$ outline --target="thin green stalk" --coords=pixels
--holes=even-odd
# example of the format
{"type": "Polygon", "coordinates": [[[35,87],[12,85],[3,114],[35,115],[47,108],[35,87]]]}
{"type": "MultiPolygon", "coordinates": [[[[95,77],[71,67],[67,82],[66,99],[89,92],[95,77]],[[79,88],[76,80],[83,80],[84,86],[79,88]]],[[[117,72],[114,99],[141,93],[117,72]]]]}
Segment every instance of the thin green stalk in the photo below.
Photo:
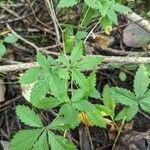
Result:
{"type": "Polygon", "coordinates": [[[80,30],[83,25],[84,22],[88,13],[90,9],[90,7],[87,8],[89,9],[87,9],[83,19],[82,20],[82,21],[79,27],[77,32],[80,30]]]}
{"type": "Polygon", "coordinates": [[[116,144],[118,140],[120,135],[125,122],[126,118],[126,116],[125,116],[122,121],[121,126],[119,129],[119,131],[115,140],[113,144],[112,150],[115,150],[116,144]]]}

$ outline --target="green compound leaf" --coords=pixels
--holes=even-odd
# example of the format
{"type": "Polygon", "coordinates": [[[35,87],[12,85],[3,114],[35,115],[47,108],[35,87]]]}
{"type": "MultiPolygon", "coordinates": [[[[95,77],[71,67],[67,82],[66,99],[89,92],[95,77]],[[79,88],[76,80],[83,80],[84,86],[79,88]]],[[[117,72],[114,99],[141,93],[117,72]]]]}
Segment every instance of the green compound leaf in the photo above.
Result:
{"type": "Polygon", "coordinates": [[[104,105],[107,106],[111,111],[112,109],[113,115],[114,117],[115,106],[115,104],[116,106],[115,101],[113,97],[111,92],[111,88],[106,84],[103,90],[102,97],[104,105]]]}
{"type": "Polygon", "coordinates": [[[71,105],[73,104],[64,104],[60,109],[59,114],[64,116],[64,118],[66,122],[66,124],[69,124],[71,128],[74,128],[79,125],[80,121],[78,117],[78,113],[80,113],[71,105]]]}
{"type": "Polygon", "coordinates": [[[131,11],[131,9],[121,4],[117,3],[113,6],[112,5],[112,9],[115,11],[122,13],[127,13],[131,11]]]}
{"type": "Polygon", "coordinates": [[[32,149],[32,148],[34,144],[37,140],[38,138],[41,134],[43,130],[44,129],[34,129],[30,130],[22,130],[15,134],[13,138],[10,143],[9,148],[11,150],[28,150],[32,149]]]}
{"type": "Polygon", "coordinates": [[[0,43],[0,59],[3,55],[4,57],[5,51],[6,53],[6,48],[4,44],[2,43],[0,43]]]}
{"type": "Polygon", "coordinates": [[[93,124],[96,126],[105,128],[106,126],[106,122],[105,121],[99,112],[100,111],[95,112],[97,111],[92,112],[88,112],[90,111],[86,112],[89,119],[92,123],[93,124]]]}
{"type": "Polygon", "coordinates": [[[77,70],[72,70],[72,77],[75,82],[76,80],[76,82],[81,88],[85,89],[87,86],[86,82],[86,78],[84,74],[77,70]]]}
{"type": "Polygon", "coordinates": [[[39,100],[40,99],[44,98],[49,91],[49,79],[48,81],[49,78],[44,77],[43,79],[39,80],[33,85],[31,93],[31,102],[35,102],[39,100]]]}
{"type": "MultiPolygon", "coordinates": [[[[48,59],[47,59],[45,55],[44,55],[40,52],[38,52],[36,56],[36,59],[39,65],[44,69],[49,69],[50,67],[50,63],[48,59]]],[[[50,60],[50,57],[49,58],[50,60]]]]}
{"type": "Polygon", "coordinates": [[[144,96],[144,95],[148,88],[150,82],[149,78],[148,73],[145,66],[144,65],[140,65],[140,66],[137,71],[135,75],[134,82],[134,86],[133,84],[134,88],[134,91],[137,97],[141,97],[144,96]]]}
{"type": "Polygon", "coordinates": [[[139,101],[139,103],[141,107],[145,112],[149,112],[150,114],[150,90],[148,91],[147,92],[139,101]]]}
{"type": "Polygon", "coordinates": [[[9,34],[4,38],[4,42],[9,43],[14,43],[18,41],[18,39],[15,35],[11,34],[9,34]]]}
{"type": "Polygon", "coordinates": [[[50,109],[51,109],[56,107],[60,105],[62,102],[63,104],[63,102],[57,99],[52,97],[48,97],[48,99],[46,96],[45,98],[36,100],[37,101],[32,101],[32,105],[36,107],[36,108],[43,109],[47,109],[45,110],[50,109]]]}
{"type": "Polygon", "coordinates": [[[132,105],[137,104],[136,98],[134,94],[135,93],[133,93],[130,91],[129,90],[117,87],[113,88],[111,88],[112,90],[112,92],[111,92],[116,102],[121,103],[128,106],[134,106],[132,105]]]}
{"type": "Polygon", "coordinates": [[[94,9],[98,9],[102,8],[101,2],[98,0],[84,0],[85,4],[89,6],[90,8],[94,9]]]}
{"type": "Polygon", "coordinates": [[[103,57],[99,56],[88,56],[86,57],[79,62],[78,65],[79,69],[92,69],[96,66],[102,63],[103,59],[103,57]]]}
{"type": "Polygon", "coordinates": [[[58,7],[62,8],[67,7],[71,7],[77,4],[78,2],[78,0],[68,0],[70,1],[66,0],[60,0],[58,6],[58,7]]]}
{"type": "Polygon", "coordinates": [[[57,136],[52,133],[53,132],[48,131],[48,140],[51,147],[51,150],[76,150],[76,146],[65,138],[61,136],[57,136]]]}
{"type": "Polygon", "coordinates": [[[47,131],[44,131],[42,134],[35,143],[32,149],[33,150],[49,150],[49,147],[47,139],[48,139],[47,135],[47,131]]]}
{"type": "Polygon", "coordinates": [[[83,89],[77,89],[76,91],[75,89],[71,98],[72,101],[78,101],[82,99],[85,95],[85,90],[83,89]]]}
{"type": "Polygon", "coordinates": [[[42,122],[40,118],[33,110],[26,106],[24,106],[18,105],[16,109],[17,116],[20,118],[21,122],[25,123],[27,125],[34,127],[43,127],[43,126],[42,122]]]}
{"type": "Polygon", "coordinates": [[[38,80],[39,76],[41,75],[43,71],[42,68],[36,67],[37,68],[32,68],[28,70],[20,77],[19,82],[19,83],[24,84],[29,84],[34,82],[38,80]]]}
{"type": "Polygon", "coordinates": [[[114,24],[118,25],[118,20],[117,15],[114,10],[111,10],[111,9],[107,12],[107,16],[114,24]]]}
{"type": "Polygon", "coordinates": [[[73,65],[77,63],[77,62],[81,57],[83,53],[83,48],[84,50],[83,46],[84,48],[83,43],[82,41],[78,43],[73,49],[71,55],[71,64],[73,65]]]}
{"type": "Polygon", "coordinates": [[[121,112],[116,116],[115,120],[121,120],[125,117],[126,117],[126,121],[130,121],[134,118],[138,111],[138,105],[136,104],[134,105],[129,106],[131,107],[127,107],[123,108],[121,112]]]}

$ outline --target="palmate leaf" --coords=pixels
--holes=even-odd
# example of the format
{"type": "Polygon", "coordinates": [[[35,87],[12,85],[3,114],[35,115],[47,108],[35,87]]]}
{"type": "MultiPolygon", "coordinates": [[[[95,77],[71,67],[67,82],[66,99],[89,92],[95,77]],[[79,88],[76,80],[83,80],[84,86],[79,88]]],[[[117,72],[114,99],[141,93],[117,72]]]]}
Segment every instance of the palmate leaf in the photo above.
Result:
{"type": "Polygon", "coordinates": [[[60,109],[59,114],[63,116],[66,122],[66,124],[69,124],[71,128],[74,128],[79,125],[80,121],[78,117],[78,111],[71,105],[73,104],[64,104],[60,109]]]}
{"type": "Polygon", "coordinates": [[[117,15],[114,10],[110,9],[107,13],[107,16],[114,24],[118,25],[118,20],[117,15]]]}
{"type": "Polygon", "coordinates": [[[42,134],[35,143],[32,149],[33,150],[49,150],[49,147],[47,139],[48,139],[47,135],[47,131],[44,131],[42,134]]]}
{"type": "Polygon", "coordinates": [[[140,66],[137,71],[135,75],[134,82],[134,91],[137,97],[141,97],[144,96],[144,95],[148,88],[150,82],[149,78],[148,73],[144,65],[140,65],[140,66]]]}
{"type": "Polygon", "coordinates": [[[34,68],[32,68],[28,70],[20,77],[19,82],[19,83],[24,84],[29,84],[34,82],[38,80],[38,77],[42,74],[43,70],[42,68],[36,67],[34,68]]]}
{"type": "Polygon", "coordinates": [[[34,129],[30,130],[22,130],[17,133],[14,136],[10,143],[9,148],[11,150],[30,150],[33,146],[36,141],[43,131],[43,129],[34,129]]]}
{"type": "Polygon", "coordinates": [[[106,84],[103,90],[102,98],[103,100],[104,105],[107,106],[111,111],[112,109],[113,115],[114,116],[115,105],[115,101],[113,97],[111,92],[111,88],[106,84]]]}
{"type": "Polygon", "coordinates": [[[78,0],[68,0],[70,1],[66,0],[60,0],[58,6],[59,7],[63,8],[66,7],[71,7],[77,4],[78,2],[78,0]]]}
{"type": "Polygon", "coordinates": [[[80,42],[76,44],[76,45],[73,49],[71,55],[71,64],[73,65],[77,63],[77,62],[81,57],[83,53],[83,44],[84,46],[83,41],[80,41],[80,42]]]}
{"type": "Polygon", "coordinates": [[[121,120],[125,118],[123,117],[126,117],[126,121],[130,121],[134,118],[138,111],[138,104],[134,104],[136,105],[131,105],[133,106],[123,108],[121,112],[116,116],[115,120],[121,120]]]}
{"type": "Polygon", "coordinates": [[[101,2],[98,0],[84,0],[85,4],[89,6],[90,8],[94,9],[98,9],[102,8],[101,2]]]}
{"type": "Polygon", "coordinates": [[[105,121],[99,112],[100,111],[88,112],[90,111],[86,112],[88,117],[92,124],[96,126],[105,128],[106,126],[106,122],[105,121]]]}
{"type": "Polygon", "coordinates": [[[65,138],[61,136],[57,136],[53,134],[53,133],[49,131],[48,134],[48,140],[51,147],[51,150],[76,150],[76,146],[65,138]]]}
{"type": "Polygon", "coordinates": [[[78,70],[74,70],[76,69],[72,70],[72,77],[75,82],[76,80],[76,82],[81,88],[85,89],[87,86],[86,82],[86,78],[85,75],[78,70]]]}
{"type": "Polygon", "coordinates": [[[53,97],[44,97],[46,98],[35,100],[37,101],[32,101],[32,105],[36,107],[36,108],[43,109],[47,109],[45,110],[50,109],[51,109],[56,107],[62,103],[63,103],[63,102],[53,97]]]}
{"type": "Polygon", "coordinates": [[[32,88],[31,95],[30,100],[31,98],[31,102],[33,102],[33,103],[39,100],[40,99],[44,98],[49,91],[49,78],[45,73],[43,79],[42,78],[35,83],[32,88]]]}
{"type": "Polygon", "coordinates": [[[121,4],[117,3],[110,8],[113,9],[115,11],[122,13],[127,13],[131,11],[131,9],[121,4]]]}
{"type": "Polygon", "coordinates": [[[136,98],[134,94],[135,93],[133,93],[130,91],[129,90],[117,87],[113,88],[111,88],[111,92],[113,96],[113,98],[114,98],[116,102],[129,106],[134,106],[132,105],[137,104],[136,98]]]}
{"type": "Polygon", "coordinates": [[[101,63],[103,59],[103,57],[99,56],[86,56],[85,58],[81,60],[78,64],[78,68],[81,69],[91,69],[100,64],[101,64],[101,63]]]}
{"type": "Polygon", "coordinates": [[[17,116],[18,116],[21,121],[22,122],[26,124],[27,125],[34,127],[43,127],[43,126],[42,122],[40,118],[34,111],[35,110],[30,109],[29,107],[25,106],[18,105],[16,109],[17,116]]]}
{"type": "Polygon", "coordinates": [[[44,69],[49,69],[50,67],[50,63],[48,59],[47,59],[45,55],[44,55],[40,52],[38,52],[36,56],[36,59],[39,65],[44,69]]]}
{"type": "Polygon", "coordinates": [[[142,109],[143,110],[146,112],[149,112],[150,114],[150,90],[148,91],[147,92],[139,101],[140,106],[142,109]]]}
{"type": "Polygon", "coordinates": [[[71,98],[72,101],[78,101],[82,99],[85,95],[85,92],[87,92],[83,89],[77,89],[76,91],[75,89],[71,98]]]}

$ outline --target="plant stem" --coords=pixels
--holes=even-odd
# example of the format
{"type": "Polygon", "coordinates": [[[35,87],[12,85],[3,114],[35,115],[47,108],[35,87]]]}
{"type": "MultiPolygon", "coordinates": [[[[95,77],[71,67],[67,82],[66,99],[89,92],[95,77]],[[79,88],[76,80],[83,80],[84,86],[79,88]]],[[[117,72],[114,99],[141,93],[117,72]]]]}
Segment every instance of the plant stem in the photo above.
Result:
{"type": "Polygon", "coordinates": [[[124,124],[126,119],[126,116],[125,116],[122,121],[121,126],[119,129],[117,136],[113,144],[112,150],[115,150],[116,144],[118,140],[122,130],[124,124]]]}
{"type": "Polygon", "coordinates": [[[89,9],[87,9],[83,19],[82,20],[82,21],[79,27],[77,32],[80,30],[84,22],[87,15],[89,11],[90,7],[87,8],[89,9]]]}

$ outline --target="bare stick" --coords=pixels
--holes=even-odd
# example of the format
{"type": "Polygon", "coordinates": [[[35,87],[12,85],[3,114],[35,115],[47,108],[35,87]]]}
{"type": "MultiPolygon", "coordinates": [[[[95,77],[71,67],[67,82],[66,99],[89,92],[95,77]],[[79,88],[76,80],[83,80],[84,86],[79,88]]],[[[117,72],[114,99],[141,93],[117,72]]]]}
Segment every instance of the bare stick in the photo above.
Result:
{"type": "MultiPolygon", "coordinates": [[[[114,63],[129,64],[146,64],[150,63],[150,57],[123,57],[109,56],[105,56],[102,58],[104,58],[103,62],[106,63],[114,63]]],[[[0,66],[0,72],[16,71],[17,70],[24,70],[34,67],[38,66],[39,65],[35,62],[31,62],[33,63],[23,63],[12,65],[10,65],[0,66]]],[[[102,69],[104,68],[99,67],[97,68],[95,69],[102,69]]],[[[109,67],[104,67],[105,70],[106,69],[109,67]]],[[[92,56],[95,57],[95,55],[92,56]]]]}
{"type": "Polygon", "coordinates": [[[130,20],[135,22],[149,32],[150,32],[150,22],[147,20],[143,18],[137,14],[133,12],[132,12],[128,14],[125,14],[126,17],[130,20]]]}

